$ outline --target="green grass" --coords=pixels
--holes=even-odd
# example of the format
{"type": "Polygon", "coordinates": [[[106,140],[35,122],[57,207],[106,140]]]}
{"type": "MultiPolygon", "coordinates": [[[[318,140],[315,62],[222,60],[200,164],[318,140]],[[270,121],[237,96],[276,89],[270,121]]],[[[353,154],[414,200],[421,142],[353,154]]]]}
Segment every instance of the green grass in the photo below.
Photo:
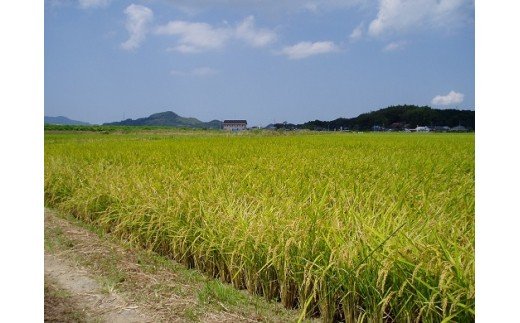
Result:
{"type": "Polygon", "coordinates": [[[53,239],[45,239],[44,242],[44,248],[46,251],[53,252],[62,248],[72,248],[74,245],[73,241],[64,236],[63,231],[61,228],[54,228],[46,230],[46,235],[50,235],[53,236],[53,239]]]}
{"type": "MultiPolygon", "coordinates": [[[[191,268],[195,267],[234,286],[301,309],[302,318],[319,314],[326,322],[339,319],[354,320],[441,321],[448,318],[458,321],[474,321],[474,134],[330,134],[300,133],[296,134],[256,133],[238,135],[215,132],[178,132],[161,133],[101,134],[45,134],[45,200],[47,205],[73,214],[79,219],[145,248],[173,258],[191,268]]],[[[219,298],[217,291],[207,290],[201,297],[219,298]]]]}
{"type": "Polygon", "coordinates": [[[214,303],[221,304],[228,304],[236,306],[247,301],[247,299],[244,295],[235,292],[237,291],[231,286],[224,284],[217,280],[212,280],[205,284],[203,288],[198,294],[198,299],[201,303],[206,304],[214,303]]]}

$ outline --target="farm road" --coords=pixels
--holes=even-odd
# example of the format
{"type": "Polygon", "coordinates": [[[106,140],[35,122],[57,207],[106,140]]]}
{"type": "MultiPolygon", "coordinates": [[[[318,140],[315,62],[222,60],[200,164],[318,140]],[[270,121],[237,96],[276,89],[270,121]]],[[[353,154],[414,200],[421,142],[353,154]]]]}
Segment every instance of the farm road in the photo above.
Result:
{"type": "Polygon", "coordinates": [[[245,292],[233,290],[233,293],[240,293],[245,301],[241,303],[226,303],[225,299],[215,298],[211,291],[210,286],[217,286],[212,279],[207,278],[195,271],[187,269],[172,261],[167,260],[147,251],[133,248],[109,235],[97,234],[83,224],[72,219],[65,219],[52,210],[45,209],[45,322],[254,322],[281,322],[294,321],[296,313],[287,311],[278,304],[270,304],[259,298],[253,298],[245,292]]]}
{"type": "Polygon", "coordinates": [[[73,320],[84,321],[127,322],[152,322],[153,319],[139,310],[139,307],[126,300],[115,292],[104,293],[100,285],[84,270],[73,266],[66,261],[54,255],[45,254],[45,275],[46,287],[51,290],[46,290],[47,294],[51,293],[58,294],[61,290],[62,300],[57,302],[55,301],[58,295],[50,296],[46,296],[45,309],[45,321],[66,321],[73,320]],[[57,303],[62,306],[57,306],[57,303]]]}
{"type": "Polygon", "coordinates": [[[145,250],[135,248],[110,235],[100,233],[76,220],[65,217],[50,209],[45,209],[45,322],[52,322],[261,322],[289,322],[297,320],[297,312],[284,309],[280,303],[269,303],[260,297],[251,296],[244,291],[239,291],[208,278],[197,272],[145,250]]]}

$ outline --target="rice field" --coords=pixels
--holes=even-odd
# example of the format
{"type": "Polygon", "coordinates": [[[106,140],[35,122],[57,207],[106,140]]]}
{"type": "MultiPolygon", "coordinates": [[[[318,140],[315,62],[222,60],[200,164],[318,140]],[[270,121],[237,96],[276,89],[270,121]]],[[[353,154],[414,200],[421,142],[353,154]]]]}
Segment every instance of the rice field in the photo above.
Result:
{"type": "Polygon", "coordinates": [[[474,134],[412,134],[400,133],[368,134],[340,133],[240,133],[164,131],[121,134],[49,133],[45,135],[45,203],[144,248],[151,249],[239,288],[281,302],[287,307],[301,309],[301,319],[320,316],[324,321],[407,322],[475,321],[474,223],[475,203],[474,134]]]}

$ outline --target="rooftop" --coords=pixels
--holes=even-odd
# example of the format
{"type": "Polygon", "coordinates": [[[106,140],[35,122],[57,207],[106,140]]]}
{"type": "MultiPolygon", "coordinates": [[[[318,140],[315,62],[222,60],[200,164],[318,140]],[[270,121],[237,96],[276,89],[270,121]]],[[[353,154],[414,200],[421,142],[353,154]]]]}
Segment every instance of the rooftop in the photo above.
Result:
{"type": "Polygon", "coordinates": [[[245,120],[224,120],[223,122],[224,124],[229,123],[243,123],[247,124],[247,121],[245,120]]]}

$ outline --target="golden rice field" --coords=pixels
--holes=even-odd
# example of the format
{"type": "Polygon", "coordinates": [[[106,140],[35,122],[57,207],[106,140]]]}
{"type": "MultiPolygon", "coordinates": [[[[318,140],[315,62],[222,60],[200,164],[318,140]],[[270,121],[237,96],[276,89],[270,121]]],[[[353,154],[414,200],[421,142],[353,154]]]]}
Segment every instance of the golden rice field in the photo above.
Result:
{"type": "Polygon", "coordinates": [[[235,286],[300,309],[301,318],[319,316],[325,321],[396,322],[475,321],[474,223],[475,203],[475,147],[473,134],[450,134],[256,133],[226,134],[218,132],[166,132],[145,132],[124,134],[50,133],[45,134],[45,202],[49,206],[68,213],[117,236],[203,271],[235,286]]]}

